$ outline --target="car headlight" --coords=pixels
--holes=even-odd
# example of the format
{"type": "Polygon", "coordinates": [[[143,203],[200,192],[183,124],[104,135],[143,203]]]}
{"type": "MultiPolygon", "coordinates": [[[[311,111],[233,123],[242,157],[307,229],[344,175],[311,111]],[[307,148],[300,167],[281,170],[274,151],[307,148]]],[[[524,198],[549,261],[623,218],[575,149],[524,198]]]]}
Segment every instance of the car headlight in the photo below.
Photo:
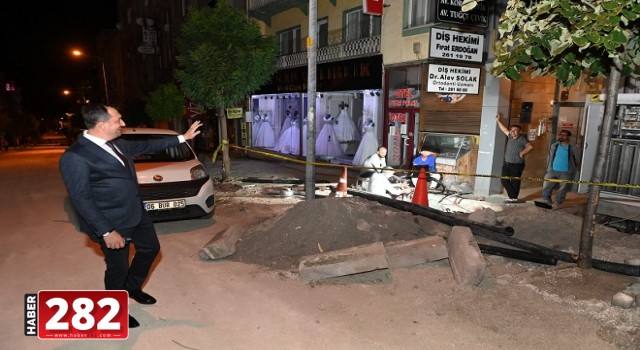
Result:
{"type": "Polygon", "coordinates": [[[191,180],[195,180],[200,179],[207,177],[208,175],[205,169],[202,165],[198,165],[190,169],[191,180]]]}

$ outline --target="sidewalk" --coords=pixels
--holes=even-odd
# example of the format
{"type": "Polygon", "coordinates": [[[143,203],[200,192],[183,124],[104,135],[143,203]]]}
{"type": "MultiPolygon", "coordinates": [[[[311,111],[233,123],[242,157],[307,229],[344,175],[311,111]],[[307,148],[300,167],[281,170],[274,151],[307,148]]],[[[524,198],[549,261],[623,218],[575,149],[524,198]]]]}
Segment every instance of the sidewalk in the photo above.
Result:
{"type": "MultiPolygon", "coordinates": [[[[250,157],[237,156],[232,154],[231,157],[230,176],[235,179],[252,177],[265,178],[296,178],[300,180],[304,180],[306,175],[306,165],[279,159],[258,159],[250,157]]],[[[325,166],[316,166],[316,180],[332,182],[338,182],[342,171],[342,167],[328,164],[325,166]]],[[[220,180],[221,176],[222,160],[221,154],[219,154],[216,163],[212,163],[211,155],[208,155],[203,163],[214,180],[220,180]]],[[[355,182],[359,176],[359,172],[353,169],[348,171],[348,180],[350,184],[355,182]]]]}
{"type": "MultiPolygon", "coordinates": [[[[429,203],[432,208],[448,212],[470,212],[490,208],[495,211],[501,211],[512,206],[535,206],[534,201],[540,200],[542,188],[522,188],[520,196],[522,203],[505,203],[507,196],[503,194],[497,194],[486,196],[471,194],[457,194],[445,195],[429,193],[429,203]]],[[[256,159],[249,157],[232,156],[230,175],[232,179],[240,179],[253,177],[267,179],[271,178],[278,179],[295,178],[301,180],[305,180],[305,165],[278,159],[256,159]]],[[[333,166],[316,166],[316,181],[338,182],[342,168],[333,166]]],[[[582,211],[588,196],[569,192],[565,202],[559,209],[563,210],[582,211]]],[[[220,180],[222,163],[220,154],[214,165],[211,161],[211,155],[205,159],[204,165],[214,180],[220,180]]],[[[348,185],[351,186],[356,183],[360,173],[351,169],[348,173],[348,185]]]]}

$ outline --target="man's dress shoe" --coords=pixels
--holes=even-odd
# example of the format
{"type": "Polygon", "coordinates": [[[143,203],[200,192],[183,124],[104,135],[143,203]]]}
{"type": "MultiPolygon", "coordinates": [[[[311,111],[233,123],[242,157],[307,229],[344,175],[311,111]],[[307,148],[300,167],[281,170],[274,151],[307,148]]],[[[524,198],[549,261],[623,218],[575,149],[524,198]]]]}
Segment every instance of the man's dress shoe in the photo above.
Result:
{"type": "Polygon", "coordinates": [[[131,291],[128,291],[129,295],[129,297],[133,299],[137,302],[141,304],[147,304],[147,305],[156,303],[156,299],[150,295],[146,293],[141,290],[135,290],[131,291]]]}
{"type": "Polygon", "coordinates": [[[128,327],[131,328],[135,328],[140,326],[139,322],[136,319],[130,315],[128,316],[129,322],[127,323],[129,323],[128,327]]]}

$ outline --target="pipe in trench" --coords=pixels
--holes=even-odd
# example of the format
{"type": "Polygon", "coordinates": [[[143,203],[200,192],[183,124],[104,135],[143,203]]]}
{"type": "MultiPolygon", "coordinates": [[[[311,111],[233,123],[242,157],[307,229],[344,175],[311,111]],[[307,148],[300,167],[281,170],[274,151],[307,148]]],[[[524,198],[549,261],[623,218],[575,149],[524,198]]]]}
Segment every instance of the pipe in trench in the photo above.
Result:
{"type": "MultiPolygon", "coordinates": [[[[577,257],[565,252],[545,247],[540,245],[515,238],[505,233],[505,228],[477,223],[472,221],[460,218],[454,217],[450,214],[439,211],[428,207],[384,197],[361,191],[352,189],[348,189],[348,193],[354,195],[378,202],[382,204],[441,222],[451,226],[466,226],[470,228],[473,233],[485,238],[534,253],[555,258],[560,261],[572,263],[577,263],[577,257]]],[[[640,266],[605,261],[597,259],[592,259],[592,267],[602,271],[617,273],[630,276],[640,277],[640,266]]]]}
{"type": "Polygon", "coordinates": [[[553,265],[557,265],[557,259],[554,257],[533,253],[527,251],[510,249],[506,248],[483,244],[478,244],[481,252],[485,254],[494,255],[526,261],[532,262],[540,264],[553,265]]]}

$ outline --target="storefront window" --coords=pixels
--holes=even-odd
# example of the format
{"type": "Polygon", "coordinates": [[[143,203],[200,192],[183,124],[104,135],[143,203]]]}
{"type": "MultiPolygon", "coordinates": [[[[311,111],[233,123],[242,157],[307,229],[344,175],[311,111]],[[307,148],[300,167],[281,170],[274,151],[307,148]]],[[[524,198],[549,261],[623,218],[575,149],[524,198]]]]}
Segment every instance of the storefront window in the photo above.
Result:
{"type": "Polygon", "coordinates": [[[464,156],[469,152],[474,141],[472,135],[456,134],[424,133],[419,134],[421,138],[421,145],[420,149],[425,149],[436,150],[440,155],[440,157],[456,160],[464,156]]]}
{"type": "Polygon", "coordinates": [[[389,77],[388,84],[389,88],[388,99],[388,108],[420,108],[420,66],[412,66],[410,67],[392,68],[388,70],[389,77]]]}
{"type": "Polygon", "coordinates": [[[443,176],[442,181],[448,188],[455,188],[464,193],[469,193],[473,192],[475,178],[469,174],[475,174],[477,166],[478,140],[478,135],[454,134],[432,133],[424,133],[420,132],[418,136],[420,140],[418,144],[421,149],[426,149],[435,152],[439,154],[436,159],[436,167],[437,171],[445,173],[450,173],[443,176]]]}

